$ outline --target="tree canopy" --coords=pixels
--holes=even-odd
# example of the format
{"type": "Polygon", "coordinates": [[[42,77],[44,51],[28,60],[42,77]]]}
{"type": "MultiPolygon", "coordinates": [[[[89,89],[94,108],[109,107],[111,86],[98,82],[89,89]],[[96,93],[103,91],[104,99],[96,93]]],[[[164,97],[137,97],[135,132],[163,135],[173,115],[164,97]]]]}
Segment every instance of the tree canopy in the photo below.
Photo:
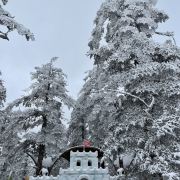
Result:
{"type": "Polygon", "coordinates": [[[4,39],[9,40],[8,36],[9,32],[16,30],[17,30],[18,34],[25,36],[27,40],[33,40],[35,39],[33,33],[29,32],[31,31],[25,27],[21,24],[17,22],[14,18],[15,17],[11,15],[8,11],[4,10],[3,5],[6,5],[8,2],[8,0],[1,0],[0,3],[0,21],[1,29],[5,29],[1,27],[3,26],[6,27],[7,30],[6,31],[0,30],[0,38],[4,39]]]}
{"type": "Polygon", "coordinates": [[[85,129],[86,137],[90,139],[96,146],[102,146],[106,152],[106,156],[112,165],[113,173],[119,168],[123,168],[127,177],[133,176],[139,178],[146,177],[167,177],[173,174],[177,179],[179,176],[179,163],[178,156],[174,155],[180,152],[180,142],[179,135],[180,129],[179,104],[179,94],[180,86],[179,82],[180,72],[180,49],[176,46],[172,32],[158,32],[158,24],[164,22],[169,18],[166,13],[155,8],[155,1],[141,0],[106,0],[101,6],[94,21],[95,25],[89,45],[90,49],[88,53],[94,62],[94,66],[87,77],[84,85],[80,93],[77,106],[73,112],[72,120],[69,131],[73,134],[69,137],[72,144],[79,143],[75,134],[82,135],[82,130],[85,129]],[[155,40],[154,35],[160,35],[168,38],[164,43],[159,43],[155,40]],[[82,123],[79,118],[83,119],[83,124],[84,128],[79,129],[82,123]]]}
{"type": "MultiPolygon", "coordinates": [[[[54,164],[59,155],[66,146],[67,143],[65,131],[65,126],[62,122],[63,118],[63,114],[62,107],[65,105],[70,108],[74,105],[74,100],[67,94],[65,77],[66,77],[61,68],[54,67],[54,63],[57,58],[53,58],[50,62],[40,67],[35,67],[35,72],[31,73],[33,82],[27,91],[27,94],[11,103],[6,109],[6,111],[10,112],[12,111],[15,115],[11,121],[9,126],[14,127],[14,130],[21,132],[17,145],[20,151],[27,155],[31,159],[31,163],[35,167],[36,171],[35,175],[41,175],[42,171],[42,167],[48,169],[50,173],[54,164]],[[22,108],[22,110],[16,111],[17,107],[22,108]]],[[[13,158],[17,157],[15,154],[13,158]]]]}

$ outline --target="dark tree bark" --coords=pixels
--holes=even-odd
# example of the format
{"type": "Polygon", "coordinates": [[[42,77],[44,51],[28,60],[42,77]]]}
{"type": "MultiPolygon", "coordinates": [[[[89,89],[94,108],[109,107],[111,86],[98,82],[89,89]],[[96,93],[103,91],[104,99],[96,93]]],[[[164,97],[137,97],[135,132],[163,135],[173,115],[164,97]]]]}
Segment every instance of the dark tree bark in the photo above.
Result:
{"type": "Polygon", "coordinates": [[[81,124],[82,138],[82,144],[83,142],[86,137],[85,126],[85,122],[83,117],[81,121],[82,124],[81,124]]]}
{"type": "Polygon", "coordinates": [[[45,145],[41,144],[40,144],[38,148],[38,158],[36,172],[36,176],[42,175],[42,170],[41,172],[42,168],[42,163],[45,153],[45,145]]]}
{"type": "MultiPolygon", "coordinates": [[[[45,156],[45,145],[43,144],[39,144],[38,147],[38,156],[37,165],[36,172],[36,176],[42,175],[42,171],[41,171],[43,167],[42,165],[43,159],[45,156]]],[[[42,132],[45,128],[46,130],[47,124],[47,118],[48,117],[44,116],[43,117],[42,132]]]]}

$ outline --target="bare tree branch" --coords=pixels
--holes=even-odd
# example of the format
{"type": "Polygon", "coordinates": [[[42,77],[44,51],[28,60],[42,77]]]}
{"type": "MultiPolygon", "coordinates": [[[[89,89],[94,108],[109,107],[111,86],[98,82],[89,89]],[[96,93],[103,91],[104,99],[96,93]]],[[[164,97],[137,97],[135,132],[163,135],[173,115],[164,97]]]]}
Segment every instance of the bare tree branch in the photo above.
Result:
{"type": "Polygon", "coordinates": [[[58,157],[51,166],[51,167],[48,168],[49,174],[50,176],[51,172],[51,171],[60,158],[61,157],[58,157]]]}
{"type": "Polygon", "coordinates": [[[32,159],[36,166],[37,166],[37,163],[35,159],[32,155],[27,152],[25,153],[32,159]]]}
{"type": "Polygon", "coordinates": [[[108,156],[108,158],[110,162],[114,169],[114,173],[117,175],[118,175],[117,171],[118,169],[114,164],[111,158],[108,156]]]}
{"type": "Polygon", "coordinates": [[[49,174],[50,175],[53,168],[57,162],[61,159],[62,155],[62,154],[58,157],[57,157],[51,166],[51,167],[48,168],[49,174]]]}
{"type": "MultiPolygon", "coordinates": [[[[150,104],[148,104],[144,101],[146,100],[144,100],[138,96],[132,94],[124,91],[121,91],[108,89],[107,91],[112,92],[117,92],[123,95],[127,95],[137,99],[144,104],[144,105],[148,108],[143,111],[147,114],[147,115],[151,117],[151,114],[150,116],[149,112],[152,108],[155,103],[155,99],[153,95],[150,96],[152,96],[152,100],[151,100],[150,104]]],[[[101,92],[100,90],[99,92],[101,92]]]]}
{"type": "Polygon", "coordinates": [[[127,92],[118,92],[125,95],[128,95],[139,100],[140,101],[148,108],[149,108],[149,105],[141,98],[137,96],[127,92]]]}
{"type": "Polygon", "coordinates": [[[156,34],[164,36],[172,37],[173,40],[175,45],[177,44],[175,38],[174,37],[174,33],[172,32],[163,32],[165,33],[161,32],[155,32],[156,34]]]}
{"type": "Polygon", "coordinates": [[[155,99],[153,95],[152,98],[152,99],[150,103],[151,104],[148,104],[141,98],[137,96],[130,93],[124,92],[120,92],[120,93],[131,96],[132,97],[137,99],[144,104],[144,105],[148,108],[143,111],[147,114],[147,115],[151,117],[151,114],[149,112],[152,108],[155,103],[155,99]]]}
{"type": "Polygon", "coordinates": [[[0,32],[0,38],[4,39],[9,41],[8,35],[7,37],[9,31],[5,33],[1,31],[0,32]]]}

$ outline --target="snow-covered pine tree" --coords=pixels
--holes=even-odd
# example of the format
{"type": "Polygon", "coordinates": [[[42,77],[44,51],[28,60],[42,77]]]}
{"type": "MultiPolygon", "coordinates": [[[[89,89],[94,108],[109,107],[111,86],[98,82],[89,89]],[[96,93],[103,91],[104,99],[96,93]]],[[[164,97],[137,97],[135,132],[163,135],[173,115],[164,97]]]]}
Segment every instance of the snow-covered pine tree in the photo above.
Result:
{"type": "MultiPolygon", "coordinates": [[[[0,169],[1,179],[7,179],[7,178],[11,172],[12,173],[14,168],[16,168],[16,172],[18,179],[20,174],[23,174],[20,172],[19,174],[18,169],[19,171],[20,167],[17,161],[16,157],[21,157],[22,160],[23,158],[24,152],[20,151],[16,151],[19,144],[18,145],[19,139],[18,135],[17,137],[18,130],[17,128],[14,132],[12,120],[14,122],[13,116],[11,112],[7,112],[2,108],[4,104],[6,97],[6,90],[3,84],[3,82],[0,78],[0,145],[2,148],[1,160],[5,161],[5,163],[1,162],[0,165],[0,169]],[[21,153],[19,156],[16,154],[21,153]],[[16,163],[17,167],[14,166],[16,163]],[[13,149],[14,151],[11,150],[13,149]],[[15,162],[14,164],[12,163],[15,162]]],[[[4,39],[9,40],[8,36],[9,32],[14,31],[12,30],[17,30],[18,33],[25,36],[27,40],[34,40],[34,36],[30,31],[30,30],[26,28],[22,25],[15,21],[13,16],[8,12],[3,9],[2,4],[5,5],[7,4],[8,0],[0,0],[0,23],[1,27],[0,34],[0,38],[4,39]],[[6,28],[2,27],[5,26],[7,29],[6,33],[2,31],[6,28]]],[[[15,175],[14,178],[15,180],[15,175]]]]}
{"type": "Polygon", "coordinates": [[[21,112],[20,111],[14,112],[8,111],[7,113],[4,109],[3,114],[3,126],[4,128],[1,135],[3,148],[2,157],[4,161],[4,163],[0,171],[2,180],[3,179],[7,179],[10,175],[10,173],[14,180],[18,180],[26,175],[30,174],[33,175],[31,172],[34,170],[32,161],[26,153],[27,144],[22,142],[23,141],[20,135],[21,127],[19,123],[18,125],[18,119],[15,117],[19,117],[19,116],[21,112]]]}
{"type": "Polygon", "coordinates": [[[54,61],[58,58],[52,58],[51,62],[46,64],[41,67],[36,67],[34,72],[32,74],[32,78],[33,82],[29,89],[28,94],[16,100],[11,104],[9,105],[8,110],[14,107],[23,107],[23,111],[17,115],[15,125],[20,126],[21,130],[25,130],[25,134],[23,137],[24,141],[22,142],[26,148],[26,154],[33,160],[36,170],[35,175],[41,175],[42,168],[48,169],[50,174],[54,161],[59,157],[59,153],[65,148],[67,142],[65,132],[65,127],[62,123],[63,115],[62,108],[64,104],[70,108],[74,103],[71,97],[67,95],[65,76],[61,69],[54,66],[54,61]],[[32,131],[33,128],[36,132],[32,131]]]}
{"type": "Polygon", "coordinates": [[[156,1],[144,0],[106,0],[102,5],[97,14],[95,21],[95,25],[89,45],[90,49],[89,53],[90,57],[94,59],[94,67],[86,79],[86,83],[81,91],[77,107],[79,110],[74,109],[73,113],[80,112],[78,115],[74,114],[69,131],[73,133],[70,137],[70,142],[75,142],[74,137],[74,133],[82,134],[78,128],[73,125],[79,122],[78,117],[83,117],[84,121],[84,127],[88,127],[88,133],[87,137],[96,145],[102,146],[106,153],[107,159],[111,162],[114,169],[123,168],[126,176],[141,179],[147,178],[150,179],[161,179],[162,177],[179,179],[180,175],[179,157],[180,147],[180,112],[179,108],[180,102],[180,98],[179,94],[180,88],[180,50],[175,44],[173,33],[167,32],[157,32],[158,24],[164,22],[168,19],[168,15],[154,7],[156,1]],[[154,35],[161,35],[169,38],[162,44],[154,41],[154,35]],[[115,155],[117,159],[114,165],[115,155]]]}
{"type": "MultiPolygon", "coordinates": [[[[3,141],[4,143],[2,136],[3,133],[5,129],[4,122],[4,113],[2,109],[2,108],[4,105],[4,103],[6,99],[6,90],[4,86],[3,81],[4,80],[0,79],[0,146],[1,150],[0,155],[1,162],[2,160],[3,152],[3,141]]],[[[3,162],[2,162],[0,164],[0,173],[3,167],[1,166],[3,166],[3,162]]],[[[1,71],[0,73],[1,75],[1,71]]]]}
{"type": "MultiPolygon", "coordinates": [[[[4,86],[3,81],[4,80],[0,79],[0,107],[2,107],[6,99],[6,90],[4,86]]],[[[0,74],[1,76],[1,71],[0,74]]]]}
{"type": "MultiPolygon", "coordinates": [[[[8,0],[0,0],[0,24],[1,26],[5,26],[7,29],[6,33],[5,31],[4,33],[3,30],[0,30],[0,38],[4,39],[9,40],[8,35],[8,33],[14,30],[17,30],[18,34],[25,36],[27,40],[34,40],[34,36],[30,31],[30,30],[25,27],[21,24],[20,24],[14,20],[14,18],[9,12],[4,10],[2,6],[2,4],[5,5],[7,4],[8,0]]],[[[5,28],[0,28],[3,29],[5,28]]]]}

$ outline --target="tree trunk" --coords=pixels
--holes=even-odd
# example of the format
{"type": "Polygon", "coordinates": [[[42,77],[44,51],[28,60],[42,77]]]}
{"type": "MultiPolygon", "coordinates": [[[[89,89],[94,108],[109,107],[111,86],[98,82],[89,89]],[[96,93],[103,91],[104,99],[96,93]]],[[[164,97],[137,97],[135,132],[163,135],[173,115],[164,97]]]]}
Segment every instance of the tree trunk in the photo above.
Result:
{"type": "MultiPolygon", "coordinates": [[[[40,144],[39,146],[38,144],[38,158],[36,172],[36,176],[42,175],[42,170],[43,166],[42,165],[43,159],[45,156],[45,145],[44,144],[40,144]]],[[[48,117],[44,116],[43,117],[42,132],[45,128],[46,130],[47,124],[47,118],[48,117]]]]}
{"type": "MultiPolygon", "coordinates": [[[[38,148],[38,159],[37,163],[36,176],[41,175],[42,175],[42,171],[43,165],[42,166],[43,159],[45,156],[45,152],[46,148],[44,144],[40,144],[38,148]]],[[[47,115],[43,115],[43,118],[42,131],[46,129],[47,125],[48,118],[47,120],[47,115]]],[[[47,105],[49,101],[48,94],[48,93],[46,94],[45,99],[45,101],[47,105]]],[[[50,90],[50,82],[47,86],[47,92],[50,90]]],[[[49,77],[51,72],[52,71],[49,71],[49,77]]]]}
{"type": "Polygon", "coordinates": [[[42,170],[41,172],[42,168],[42,163],[45,153],[45,145],[41,144],[40,144],[38,148],[38,158],[36,172],[36,176],[42,175],[42,170]]]}
{"type": "Polygon", "coordinates": [[[82,144],[85,139],[86,137],[85,126],[85,122],[83,117],[81,121],[81,125],[82,137],[82,144]]]}

